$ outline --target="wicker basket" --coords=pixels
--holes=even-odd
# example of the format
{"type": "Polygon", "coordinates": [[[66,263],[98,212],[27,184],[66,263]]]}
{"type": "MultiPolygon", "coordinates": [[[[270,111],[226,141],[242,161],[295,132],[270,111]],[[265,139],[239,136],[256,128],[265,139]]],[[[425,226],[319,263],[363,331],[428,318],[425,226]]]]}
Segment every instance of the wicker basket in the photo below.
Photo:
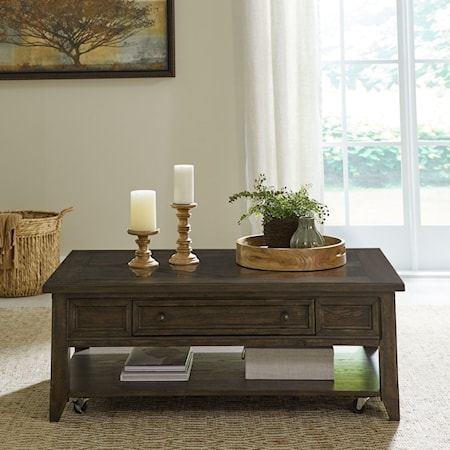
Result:
{"type": "Polygon", "coordinates": [[[4,213],[19,213],[22,217],[14,230],[15,251],[17,256],[14,266],[10,268],[0,267],[0,297],[16,297],[37,295],[41,293],[43,285],[60,263],[60,228],[63,216],[74,208],[67,208],[59,213],[40,211],[0,211],[4,213]]]}

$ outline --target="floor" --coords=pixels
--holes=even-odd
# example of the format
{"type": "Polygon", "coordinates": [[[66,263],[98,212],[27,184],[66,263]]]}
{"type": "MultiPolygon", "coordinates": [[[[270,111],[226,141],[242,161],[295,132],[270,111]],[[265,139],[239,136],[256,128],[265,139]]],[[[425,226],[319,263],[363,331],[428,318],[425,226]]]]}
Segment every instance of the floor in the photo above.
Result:
{"type": "MultiPolygon", "coordinates": [[[[422,276],[418,277],[401,275],[406,287],[406,292],[399,292],[396,294],[397,302],[407,302],[413,304],[450,304],[450,276],[431,276],[433,277],[422,276]]],[[[16,307],[23,306],[28,307],[51,306],[51,294],[44,294],[38,296],[14,298],[0,298],[0,307],[16,307]]]]}
{"type": "Polygon", "coordinates": [[[400,274],[405,284],[405,292],[398,292],[396,295],[397,302],[406,302],[410,304],[426,304],[441,305],[450,304],[450,276],[435,276],[431,277],[423,276],[418,277],[412,276],[403,276],[400,274]]]}
{"type": "Polygon", "coordinates": [[[51,294],[42,294],[42,295],[26,297],[4,298],[0,297],[0,307],[51,307],[51,294]]]}

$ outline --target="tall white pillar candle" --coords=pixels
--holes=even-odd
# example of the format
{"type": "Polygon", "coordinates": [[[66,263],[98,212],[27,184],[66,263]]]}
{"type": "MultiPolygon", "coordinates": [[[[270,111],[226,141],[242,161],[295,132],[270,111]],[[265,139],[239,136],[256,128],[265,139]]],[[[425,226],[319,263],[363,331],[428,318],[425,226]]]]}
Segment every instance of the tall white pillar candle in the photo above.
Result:
{"type": "Polygon", "coordinates": [[[174,199],[173,203],[178,204],[189,204],[194,203],[194,165],[174,165],[174,199]]]}
{"type": "Polygon", "coordinates": [[[153,190],[137,190],[131,191],[130,200],[130,229],[137,231],[152,231],[156,230],[156,192],[153,190]]]}

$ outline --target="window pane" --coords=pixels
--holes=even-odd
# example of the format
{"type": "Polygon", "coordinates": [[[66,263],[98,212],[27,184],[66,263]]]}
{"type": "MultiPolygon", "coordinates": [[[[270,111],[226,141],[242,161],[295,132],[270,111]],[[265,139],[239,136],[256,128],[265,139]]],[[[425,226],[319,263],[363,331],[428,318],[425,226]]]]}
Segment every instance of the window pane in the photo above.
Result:
{"type": "Polygon", "coordinates": [[[450,65],[447,63],[429,63],[425,64],[416,64],[417,104],[417,116],[419,139],[424,140],[435,140],[450,139],[450,77],[450,65]]]}
{"type": "Polygon", "coordinates": [[[346,76],[347,124],[349,140],[386,140],[390,141],[399,139],[400,133],[400,121],[397,64],[347,64],[346,76]]]}
{"type": "Polygon", "coordinates": [[[450,31],[449,27],[450,19],[450,3],[446,0],[414,0],[415,50],[416,59],[429,59],[450,58],[450,31]]]}
{"type": "Polygon", "coordinates": [[[347,0],[344,2],[345,56],[347,60],[390,60],[397,59],[396,3],[394,0],[347,0]]]}
{"type": "Polygon", "coordinates": [[[373,145],[362,147],[348,147],[349,184],[350,188],[349,193],[350,202],[349,206],[350,214],[350,224],[355,225],[398,225],[403,224],[403,204],[401,186],[401,173],[400,150],[398,146],[373,145]]]}
{"type": "Polygon", "coordinates": [[[450,76],[449,63],[434,63],[416,64],[417,106],[417,123],[418,131],[419,149],[420,201],[421,225],[450,225],[450,211],[448,207],[450,199],[450,113],[448,106],[450,101],[450,96],[448,88],[450,84],[450,76]]]}
{"type": "Polygon", "coordinates": [[[400,149],[398,146],[374,145],[373,146],[355,147],[349,147],[348,151],[349,167],[349,179],[351,187],[368,187],[372,188],[389,187],[399,187],[401,183],[401,174],[400,149]]]}
{"type": "Polygon", "coordinates": [[[340,4],[339,0],[327,0],[325,1],[320,1],[320,31],[322,60],[327,61],[335,61],[339,60],[341,55],[340,38],[340,4]]]}
{"type": "Polygon", "coordinates": [[[419,147],[420,196],[421,202],[421,225],[450,225],[450,145],[446,145],[426,146],[419,147]]]}
{"type": "Polygon", "coordinates": [[[329,217],[327,218],[326,225],[345,225],[345,206],[344,183],[343,156],[342,147],[338,146],[329,147],[324,145],[324,174],[325,184],[324,203],[328,206],[330,213],[329,217]]]}
{"type": "Polygon", "coordinates": [[[338,140],[342,139],[342,109],[341,80],[340,65],[331,63],[323,65],[322,76],[322,104],[323,136],[324,142],[335,142],[338,140]]]}
{"type": "Polygon", "coordinates": [[[448,206],[450,203],[450,187],[445,188],[433,187],[422,187],[420,192],[421,208],[421,225],[432,225],[436,226],[441,225],[450,225],[450,210],[448,206]]]}
{"type": "Polygon", "coordinates": [[[325,184],[327,188],[336,189],[334,188],[343,189],[343,161],[342,148],[339,146],[332,147],[324,146],[324,152],[323,150],[324,160],[324,172],[325,184]]]}
{"type": "Polygon", "coordinates": [[[349,199],[350,225],[403,225],[403,207],[402,192],[401,188],[382,188],[376,189],[354,188],[349,191],[349,199]]]}
{"type": "Polygon", "coordinates": [[[340,226],[345,225],[345,215],[346,209],[345,198],[345,194],[343,189],[335,188],[327,188],[324,194],[324,203],[328,206],[330,214],[325,223],[325,225],[330,226],[340,226]]]}

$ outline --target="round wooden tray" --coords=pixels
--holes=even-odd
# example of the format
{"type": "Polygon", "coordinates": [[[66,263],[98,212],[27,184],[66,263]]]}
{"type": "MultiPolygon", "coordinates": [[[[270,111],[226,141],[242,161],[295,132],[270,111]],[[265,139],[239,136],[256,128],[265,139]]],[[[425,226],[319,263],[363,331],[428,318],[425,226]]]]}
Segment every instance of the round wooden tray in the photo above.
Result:
{"type": "Polygon", "coordinates": [[[319,247],[302,249],[280,248],[270,248],[265,245],[264,235],[254,235],[238,238],[236,245],[236,261],[238,265],[245,267],[254,269],[278,271],[313,271],[330,269],[340,267],[346,264],[346,256],[345,241],[334,237],[324,236],[326,245],[319,247]]]}

